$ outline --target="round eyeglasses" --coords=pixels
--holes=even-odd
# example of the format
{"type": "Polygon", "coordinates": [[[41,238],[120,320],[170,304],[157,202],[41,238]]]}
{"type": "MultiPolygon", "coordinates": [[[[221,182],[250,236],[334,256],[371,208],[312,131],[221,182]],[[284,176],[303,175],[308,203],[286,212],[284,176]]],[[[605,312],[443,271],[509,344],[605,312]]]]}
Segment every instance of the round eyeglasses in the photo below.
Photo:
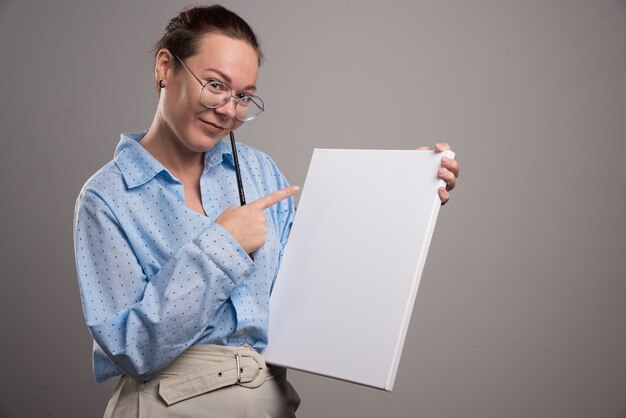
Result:
{"type": "Polygon", "coordinates": [[[198,82],[201,86],[200,101],[203,106],[214,109],[224,106],[229,102],[232,97],[235,101],[235,116],[238,120],[246,122],[252,120],[264,111],[264,104],[261,98],[257,96],[244,93],[233,95],[231,86],[215,79],[211,79],[204,83],[196,76],[178,56],[174,54],[183,66],[198,82]]]}

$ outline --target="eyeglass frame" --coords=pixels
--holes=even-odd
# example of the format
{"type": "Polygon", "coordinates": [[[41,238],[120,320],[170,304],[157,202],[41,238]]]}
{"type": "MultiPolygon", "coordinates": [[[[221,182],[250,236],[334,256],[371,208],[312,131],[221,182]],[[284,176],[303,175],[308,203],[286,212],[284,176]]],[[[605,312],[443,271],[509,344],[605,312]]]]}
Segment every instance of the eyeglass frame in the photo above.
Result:
{"type": "Polygon", "coordinates": [[[219,80],[215,79],[210,79],[204,83],[199,79],[177,54],[173,54],[183,66],[193,77],[201,86],[200,97],[200,101],[202,105],[208,108],[212,109],[216,109],[224,106],[228,104],[231,99],[235,99],[235,108],[239,105],[240,101],[246,98],[256,98],[260,103],[260,107],[254,100],[250,100],[260,109],[260,112],[251,118],[242,120],[235,114],[235,118],[243,122],[247,122],[253,120],[265,111],[264,106],[264,102],[259,96],[242,93],[244,96],[240,97],[230,94],[227,101],[220,105],[212,107],[204,104],[201,99],[203,90],[205,89],[210,82],[217,82],[225,86],[229,89],[232,94],[233,88],[228,84],[219,80]]]}

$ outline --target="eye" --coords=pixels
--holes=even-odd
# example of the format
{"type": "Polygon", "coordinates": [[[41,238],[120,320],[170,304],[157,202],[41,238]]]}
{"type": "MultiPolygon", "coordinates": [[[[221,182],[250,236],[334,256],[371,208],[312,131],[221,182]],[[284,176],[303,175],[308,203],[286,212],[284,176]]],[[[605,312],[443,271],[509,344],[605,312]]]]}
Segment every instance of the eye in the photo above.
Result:
{"type": "Polygon", "coordinates": [[[229,90],[228,86],[216,80],[208,80],[206,84],[207,88],[208,88],[214,93],[221,93],[228,92],[229,90]]]}
{"type": "Polygon", "coordinates": [[[240,105],[244,106],[248,106],[253,97],[254,96],[249,95],[245,93],[239,93],[237,96],[237,97],[239,104],[240,105]]]}

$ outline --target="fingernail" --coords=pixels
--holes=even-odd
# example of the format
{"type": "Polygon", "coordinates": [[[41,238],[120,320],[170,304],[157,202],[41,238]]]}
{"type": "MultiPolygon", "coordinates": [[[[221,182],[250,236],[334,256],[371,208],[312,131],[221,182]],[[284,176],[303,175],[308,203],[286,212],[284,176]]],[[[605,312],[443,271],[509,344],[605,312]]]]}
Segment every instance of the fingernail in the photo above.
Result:
{"type": "Polygon", "coordinates": [[[444,157],[441,159],[442,163],[447,163],[448,161],[446,157],[444,157]]]}
{"type": "Polygon", "coordinates": [[[439,175],[444,175],[444,169],[439,169],[438,171],[439,175]]]}

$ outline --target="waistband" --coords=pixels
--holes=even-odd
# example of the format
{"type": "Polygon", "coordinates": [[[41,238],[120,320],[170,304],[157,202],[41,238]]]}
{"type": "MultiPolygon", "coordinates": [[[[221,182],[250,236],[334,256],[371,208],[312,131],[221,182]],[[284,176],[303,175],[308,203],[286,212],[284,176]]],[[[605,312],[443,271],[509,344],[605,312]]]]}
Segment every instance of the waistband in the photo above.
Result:
{"type": "Polygon", "coordinates": [[[164,371],[159,374],[159,394],[166,404],[170,405],[199,395],[232,385],[238,385],[251,388],[258,387],[264,382],[267,372],[267,366],[263,357],[247,344],[240,347],[230,347],[214,345],[195,345],[191,347],[170,364],[164,371]]]}

